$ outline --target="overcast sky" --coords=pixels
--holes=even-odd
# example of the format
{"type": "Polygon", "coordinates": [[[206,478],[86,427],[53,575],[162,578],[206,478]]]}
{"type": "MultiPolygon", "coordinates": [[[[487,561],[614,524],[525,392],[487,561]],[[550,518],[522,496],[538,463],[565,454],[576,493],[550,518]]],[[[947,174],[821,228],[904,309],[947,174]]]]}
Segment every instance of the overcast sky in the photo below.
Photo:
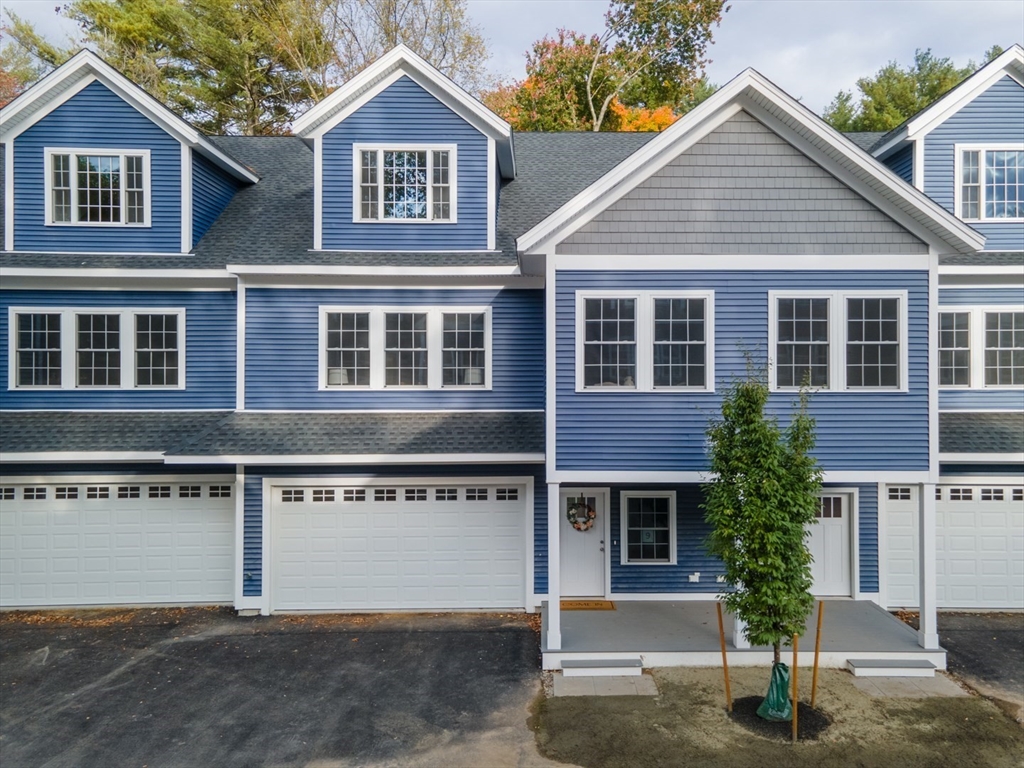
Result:
{"type": "MultiPolygon", "coordinates": [[[[993,43],[1006,47],[1024,40],[1024,2],[1020,0],[732,0],[710,50],[709,77],[720,85],[751,66],[819,113],[840,89],[852,89],[857,78],[875,73],[888,60],[909,64],[916,48],[931,48],[937,56],[949,56],[960,66],[971,59],[978,60],[993,43]]],[[[468,0],[469,14],[482,30],[492,54],[490,65],[495,74],[516,79],[524,75],[524,53],[533,41],[562,27],[586,33],[600,32],[607,0],[468,0]]],[[[59,41],[76,30],[53,13],[60,0],[0,0],[0,6],[33,21],[47,35],[59,41]]]]}

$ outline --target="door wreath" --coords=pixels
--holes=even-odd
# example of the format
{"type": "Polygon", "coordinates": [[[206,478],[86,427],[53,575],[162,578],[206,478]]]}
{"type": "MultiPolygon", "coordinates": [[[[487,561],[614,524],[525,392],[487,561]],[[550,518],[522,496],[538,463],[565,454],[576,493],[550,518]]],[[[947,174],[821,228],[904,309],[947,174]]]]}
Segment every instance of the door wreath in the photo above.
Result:
{"type": "Polygon", "coordinates": [[[566,515],[567,519],[575,530],[583,532],[589,530],[593,527],[596,517],[596,512],[593,506],[586,503],[585,499],[581,499],[571,500],[567,507],[566,515]]]}

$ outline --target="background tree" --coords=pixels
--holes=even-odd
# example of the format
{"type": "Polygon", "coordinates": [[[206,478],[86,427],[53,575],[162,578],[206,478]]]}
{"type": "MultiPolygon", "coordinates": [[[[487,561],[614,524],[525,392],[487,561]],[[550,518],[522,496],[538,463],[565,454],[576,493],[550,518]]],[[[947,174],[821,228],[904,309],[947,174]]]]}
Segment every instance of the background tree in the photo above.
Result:
{"type": "Polygon", "coordinates": [[[38,34],[32,26],[8,11],[10,37],[45,69],[57,66],[82,47],[90,47],[157,98],[205,130],[214,133],[272,134],[286,132],[292,119],[400,41],[462,84],[476,89],[483,77],[486,53],[481,36],[466,18],[466,0],[74,0],[58,11],[79,23],[80,36],[66,45],[55,44],[38,34]]]}
{"type": "Polygon", "coordinates": [[[40,69],[29,54],[8,38],[6,28],[0,27],[0,107],[4,106],[16,97],[40,77],[40,69]]]}
{"type": "Polygon", "coordinates": [[[746,636],[753,645],[772,645],[776,662],[780,661],[781,646],[787,640],[804,632],[806,618],[813,606],[810,565],[813,561],[806,545],[807,528],[815,519],[822,474],[810,452],[815,445],[815,425],[807,410],[808,396],[802,390],[799,404],[785,430],[780,429],[777,420],[764,414],[770,391],[763,370],[735,383],[723,399],[720,417],[712,420],[707,431],[710,467],[715,479],[705,485],[704,515],[712,530],[706,542],[707,551],[723,561],[726,583],[735,589],[724,596],[724,604],[746,624],[746,636]]]}
{"type": "Polygon", "coordinates": [[[588,36],[568,30],[559,30],[556,36],[537,41],[527,53],[527,77],[521,82],[503,85],[485,97],[485,102],[520,130],[580,130],[661,129],[715,90],[703,76],[706,51],[712,40],[712,31],[728,8],[723,0],[612,0],[602,34],[588,36]]]}
{"type": "MultiPolygon", "coordinates": [[[[895,61],[890,61],[872,77],[859,79],[856,86],[860,94],[859,103],[854,103],[854,92],[841,90],[823,112],[823,119],[840,131],[887,131],[896,127],[931,104],[976,70],[979,66],[972,61],[960,69],[948,58],[937,58],[928,50],[915,50],[914,63],[904,69],[895,61]]],[[[983,64],[1002,53],[1002,47],[994,46],[985,53],[983,64]]]]}

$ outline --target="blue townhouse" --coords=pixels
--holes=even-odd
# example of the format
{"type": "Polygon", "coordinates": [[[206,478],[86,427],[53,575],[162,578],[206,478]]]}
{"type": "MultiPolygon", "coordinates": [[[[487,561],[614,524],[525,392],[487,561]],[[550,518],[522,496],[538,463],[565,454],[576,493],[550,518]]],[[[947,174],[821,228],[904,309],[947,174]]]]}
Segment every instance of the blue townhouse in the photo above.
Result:
{"type": "Polygon", "coordinates": [[[557,668],[572,650],[561,598],[596,598],[652,605],[709,602],[721,591],[721,566],[704,552],[700,484],[706,478],[705,425],[749,357],[769,366],[773,411],[785,421],[801,381],[810,377],[824,484],[819,521],[810,531],[815,594],[875,606],[921,606],[920,647],[936,652],[938,607],[1024,607],[1022,276],[1024,181],[1022,50],[1015,46],[932,109],[889,136],[842,136],[755,71],[747,70],[662,134],[514,134],[507,124],[413,53],[400,46],[297,119],[290,137],[204,137],[91,53],[83,51],[0,111],[4,193],[0,350],[7,381],[0,389],[0,607],[223,603],[243,612],[501,610],[544,611],[545,666],[557,668]]]}

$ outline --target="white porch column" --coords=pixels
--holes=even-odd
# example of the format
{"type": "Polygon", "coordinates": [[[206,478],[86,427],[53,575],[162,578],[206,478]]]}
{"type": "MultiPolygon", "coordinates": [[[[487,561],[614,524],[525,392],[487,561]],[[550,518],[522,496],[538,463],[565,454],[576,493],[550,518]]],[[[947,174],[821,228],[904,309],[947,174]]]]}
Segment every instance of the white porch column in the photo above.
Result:
{"type": "Polygon", "coordinates": [[[919,486],[920,499],[919,552],[920,574],[919,593],[920,612],[918,638],[918,644],[927,649],[937,649],[939,645],[937,626],[936,575],[936,552],[937,544],[935,483],[924,483],[919,486]]]}
{"type": "Polygon", "coordinates": [[[745,623],[737,615],[733,614],[734,625],[733,630],[733,644],[736,649],[749,649],[751,646],[749,641],[743,633],[746,627],[745,623]]]}
{"type": "Polygon", "coordinates": [[[560,487],[558,483],[549,483],[547,487],[548,493],[548,578],[547,649],[552,650],[561,650],[560,603],[560,487]]]}

